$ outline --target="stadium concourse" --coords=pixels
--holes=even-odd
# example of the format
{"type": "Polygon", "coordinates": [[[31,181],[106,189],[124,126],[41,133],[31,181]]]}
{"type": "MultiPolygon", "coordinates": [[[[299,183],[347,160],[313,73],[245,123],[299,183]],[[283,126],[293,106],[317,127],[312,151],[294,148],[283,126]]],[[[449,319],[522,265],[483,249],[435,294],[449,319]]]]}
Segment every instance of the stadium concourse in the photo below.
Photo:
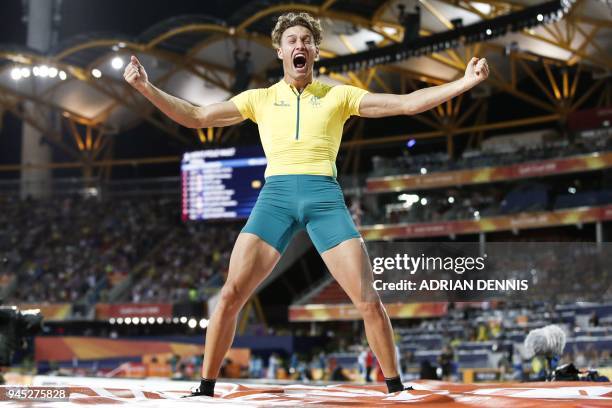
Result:
{"type": "MultiPolygon", "coordinates": [[[[606,0],[226,0],[163,2],[140,0],[2,0],[0,19],[0,407],[128,406],[150,407],[202,406],[271,407],[277,406],[576,407],[612,407],[612,149],[612,7],[606,0]],[[374,285],[393,326],[393,332],[364,329],[365,295],[354,304],[340,283],[355,284],[334,278],[306,230],[297,232],[270,273],[247,301],[236,320],[236,334],[227,353],[205,353],[205,337],[232,326],[232,287],[220,296],[228,278],[233,248],[254,207],[272,186],[265,170],[292,168],[270,165],[270,148],[319,152],[332,136],[309,131],[331,96],[348,118],[335,132],[343,137],[338,150],[320,166],[289,154],[281,158],[327,174],[326,189],[333,187],[333,203],[318,215],[338,210],[352,238],[361,235],[373,268],[374,285]],[[316,83],[294,96],[286,84],[270,35],[281,14],[306,11],[319,20],[324,33],[312,71],[316,83]],[[456,84],[466,91],[420,114],[370,118],[354,103],[357,97],[389,101],[377,94],[433,95],[456,84]],[[232,126],[212,126],[206,114],[183,121],[154,107],[147,86],[133,82],[146,71],[150,84],[189,103],[182,107],[217,105],[232,111],[232,126]],[[266,105],[288,124],[263,151],[269,127],[256,116],[251,90],[276,84],[288,93],[266,105]],[[214,395],[185,397],[201,383],[211,354],[221,362],[214,395]],[[386,332],[381,361],[367,340],[386,332]],[[486,79],[473,86],[475,56],[486,79]],[[63,398],[36,400],[33,393],[45,391],[63,398]],[[397,365],[399,380],[382,374],[397,365]],[[215,310],[225,310],[221,326],[213,317],[215,310]],[[315,89],[331,89],[327,95],[307,95],[315,89]]],[[[277,229],[266,219],[250,232],[261,235],[277,229]]],[[[337,222],[318,224],[331,235],[344,233],[337,222]]],[[[426,108],[426,98],[404,98],[426,108]]]]}

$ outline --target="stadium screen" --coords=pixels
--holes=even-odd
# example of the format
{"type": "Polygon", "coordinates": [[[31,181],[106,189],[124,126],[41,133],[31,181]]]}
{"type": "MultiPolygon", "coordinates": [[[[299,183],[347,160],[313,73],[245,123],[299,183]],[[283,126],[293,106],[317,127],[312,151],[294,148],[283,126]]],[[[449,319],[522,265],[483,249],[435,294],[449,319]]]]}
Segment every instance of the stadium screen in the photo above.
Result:
{"type": "Polygon", "coordinates": [[[247,218],[252,210],[264,181],[264,173],[267,162],[262,150],[256,147],[230,147],[232,148],[212,149],[185,153],[181,162],[182,184],[182,217],[184,221],[191,220],[206,220],[247,218]]]}

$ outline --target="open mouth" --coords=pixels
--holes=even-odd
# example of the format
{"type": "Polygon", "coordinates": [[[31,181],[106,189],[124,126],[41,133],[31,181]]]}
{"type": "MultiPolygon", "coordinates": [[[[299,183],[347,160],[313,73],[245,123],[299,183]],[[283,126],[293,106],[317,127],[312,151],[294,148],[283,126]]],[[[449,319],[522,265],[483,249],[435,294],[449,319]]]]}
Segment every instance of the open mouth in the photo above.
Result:
{"type": "Polygon", "coordinates": [[[293,63],[295,68],[299,69],[303,69],[306,65],[306,59],[305,55],[301,54],[296,54],[293,59],[293,63]]]}

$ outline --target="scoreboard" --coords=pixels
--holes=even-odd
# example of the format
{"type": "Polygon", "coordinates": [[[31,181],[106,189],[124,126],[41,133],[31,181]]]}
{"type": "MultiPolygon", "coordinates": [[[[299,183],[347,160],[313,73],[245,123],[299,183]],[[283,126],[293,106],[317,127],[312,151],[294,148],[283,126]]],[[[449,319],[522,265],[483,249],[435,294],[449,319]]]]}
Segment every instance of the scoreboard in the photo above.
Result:
{"type": "Polygon", "coordinates": [[[182,220],[206,220],[247,218],[256,202],[260,190],[264,183],[264,174],[267,162],[261,147],[229,147],[231,148],[213,149],[185,153],[181,163],[182,185],[182,220]]]}

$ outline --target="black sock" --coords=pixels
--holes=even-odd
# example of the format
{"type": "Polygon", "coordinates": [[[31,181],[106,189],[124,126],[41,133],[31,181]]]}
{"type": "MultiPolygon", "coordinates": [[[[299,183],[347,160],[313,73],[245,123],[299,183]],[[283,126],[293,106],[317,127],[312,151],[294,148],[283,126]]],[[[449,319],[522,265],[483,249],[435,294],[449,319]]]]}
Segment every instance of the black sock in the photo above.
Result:
{"type": "Polygon", "coordinates": [[[401,381],[400,375],[395,377],[389,378],[385,378],[385,381],[388,388],[388,393],[392,393],[405,390],[404,389],[404,387],[401,381]]]}
{"type": "Polygon", "coordinates": [[[212,397],[214,396],[214,389],[216,381],[216,379],[207,379],[202,377],[201,380],[199,391],[201,395],[204,395],[212,397]]]}

